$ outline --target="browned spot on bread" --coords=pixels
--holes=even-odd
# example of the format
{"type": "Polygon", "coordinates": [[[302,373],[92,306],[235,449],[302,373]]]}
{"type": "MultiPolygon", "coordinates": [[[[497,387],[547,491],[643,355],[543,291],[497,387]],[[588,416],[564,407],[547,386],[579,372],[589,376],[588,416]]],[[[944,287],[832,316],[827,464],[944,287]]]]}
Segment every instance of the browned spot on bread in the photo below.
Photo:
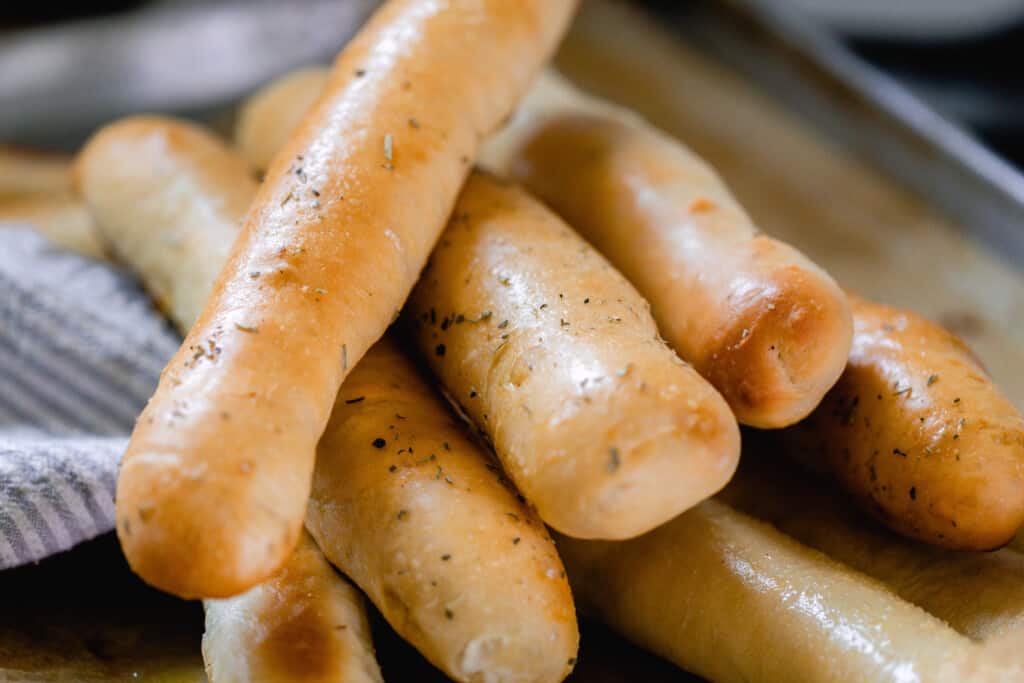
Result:
{"type": "Polygon", "coordinates": [[[311,683],[336,680],[337,668],[333,665],[343,653],[338,651],[337,643],[326,636],[331,630],[330,625],[325,625],[325,618],[318,606],[308,599],[294,600],[300,596],[292,595],[289,600],[283,600],[281,622],[270,629],[268,637],[260,643],[257,649],[257,656],[263,663],[268,679],[276,678],[275,672],[293,679],[300,679],[311,683]]]}

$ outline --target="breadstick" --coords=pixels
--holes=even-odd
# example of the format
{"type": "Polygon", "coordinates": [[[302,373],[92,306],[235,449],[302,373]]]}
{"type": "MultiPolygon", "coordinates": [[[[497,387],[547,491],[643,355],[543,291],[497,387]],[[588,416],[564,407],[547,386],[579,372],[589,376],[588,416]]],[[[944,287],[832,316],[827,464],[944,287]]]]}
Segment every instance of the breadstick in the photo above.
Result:
{"type": "Polygon", "coordinates": [[[804,683],[852,681],[960,681],[960,669],[977,650],[974,644],[920,609],[905,602],[875,582],[799,544],[766,525],[741,514],[716,501],[708,501],[646,535],[623,543],[587,541],[558,537],[558,547],[568,569],[573,590],[581,606],[637,644],[693,672],[719,683],[797,681],[804,683]]]}
{"type": "Polygon", "coordinates": [[[960,632],[977,640],[986,640],[1024,626],[1024,556],[1007,549],[992,553],[962,553],[910,542],[889,532],[863,517],[858,509],[830,484],[781,465],[771,452],[756,452],[746,447],[746,457],[737,474],[718,498],[744,512],[768,522],[800,542],[821,551],[856,570],[880,580],[902,598],[923,608],[960,632]]]}
{"type": "Polygon", "coordinates": [[[145,286],[158,306],[186,333],[198,317],[239,230],[239,223],[257,190],[257,182],[250,177],[247,165],[219,139],[199,126],[163,117],[141,116],[120,120],[92,139],[77,161],[75,178],[79,189],[115,255],[143,276],[145,286]]]}
{"type": "Polygon", "coordinates": [[[961,550],[989,550],[1007,544],[1024,522],[1024,418],[998,390],[967,345],[945,330],[915,314],[852,297],[856,333],[847,370],[811,418],[782,435],[789,451],[829,470],[864,508],[898,533],[936,545],[961,550]]]}
{"type": "Polygon", "coordinates": [[[67,194],[71,188],[69,169],[71,164],[71,159],[61,154],[22,148],[9,145],[0,145],[0,199],[15,199],[30,196],[50,197],[67,194]]]}
{"type": "Polygon", "coordinates": [[[789,425],[809,414],[840,375],[850,346],[852,327],[849,307],[838,286],[824,271],[792,247],[761,234],[713,170],[689,150],[625,110],[585,97],[551,75],[537,85],[511,125],[485,152],[484,161],[501,169],[551,206],[600,251],[647,297],[663,334],[676,350],[720,391],[742,423],[767,429],[789,425]]]}
{"type": "Polygon", "coordinates": [[[290,136],[301,123],[303,117],[324,90],[329,78],[330,70],[326,67],[310,67],[290,72],[272,81],[258,90],[245,101],[239,111],[234,134],[234,142],[240,153],[259,172],[265,171],[276,153],[286,145],[290,136]]]}
{"type": "Polygon", "coordinates": [[[242,592],[271,576],[285,561],[299,536],[311,482],[315,449],[342,380],[395,316],[423,266],[482,139],[507,114],[554,47],[575,8],[574,0],[483,1],[440,3],[394,0],[383,6],[338,57],[326,90],[271,166],[203,313],[161,378],[160,385],[137,424],[123,460],[117,492],[118,535],[130,564],[148,583],[184,597],[224,597],[242,592]]]}
{"type": "Polygon", "coordinates": [[[11,225],[30,226],[50,240],[54,244],[92,258],[101,259],[106,257],[104,246],[99,237],[95,223],[88,209],[79,201],[68,195],[49,196],[45,195],[33,196],[30,195],[8,200],[0,200],[0,227],[7,227],[11,225]]]}
{"type": "Polygon", "coordinates": [[[234,598],[205,601],[206,626],[202,646],[209,683],[383,683],[374,653],[362,598],[328,563],[308,535],[304,534],[297,547],[281,571],[265,582],[234,598]]]}
{"type": "MultiPolygon", "coordinates": [[[[310,525],[330,557],[359,583],[399,632],[457,680],[469,680],[482,671],[494,681],[558,681],[570,670],[578,639],[573,605],[562,567],[539,518],[520,502],[479,447],[467,439],[465,430],[389,341],[382,341],[373,347],[344,385],[317,461],[310,525]],[[403,573],[398,561],[420,562],[432,568],[430,576],[403,573]],[[403,445],[388,442],[378,448],[374,437],[362,438],[367,431],[402,438],[403,445]],[[433,546],[443,539],[450,560],[439,561],[433,546]],[[439,604],[454,613],[450,620],[439,604]]],[[[188,142],[148,158],[146,163],[178,169],[178,175],[164,182],[189,187],[179,214],[160,213],[161,204],[135,194],[120,194],[123,212],[135,216],[116,237],[125,244],[146,245],[145,237],[166,232],[181,237],[182,249],[119,249],[144,281],[165,280],[176,290],[197,272],[214,272],[224,250],[210,249],[197,236],[221,232],[228,242],[236,222],[229,214],[206,213],[210,226],[191,219],[204,216],[194,208],[216,206],[218,197],[253,187],[242,164],[210,175],[211,145],[233,156],[210,136],[190,135],[188,142]]],[[[185,124],[151,120],[151,134],[169,139],[195,130],[185,124]]],[[[190,327],[191,298],[174,298],[183,328],[190,327]]],[[[200,301],[212,285],[195,284],[189,292],[200,301]]],[[[141,158],[146,155],[125,144],[123,154],[141,158]]],[[[131,138],[144,149],[148,135],[131,138]]],[[[242,603],[264,609],[263,599],[242,603]]]]}
{"type": "Polygon", "coordinates": [[[575,661],[578,638],[574,607],[563,567],[541,521],[511,489],[496,465],[489,462],[461,424],[387,337],[372,348],[346,380],[320,445],[307,526],[328,558],[362,588],[396,630],[447,675],[461,682],[558,682],[569,673],[575,661]]]}
{"type": "Polygon", "coordinates": [[[587,538],[623,539],[645,532],[713,494],[729,480],[739,455],[739,430],[722,397],[659,339],[645,300],[602,257],[552,213],[521,190],[482,173],[474,173],[467,182],[431,262],[409,300],[406,314],[421,351],[456,401],[491,440],[507,473],[548,524],[566,534],[587,538]]]}

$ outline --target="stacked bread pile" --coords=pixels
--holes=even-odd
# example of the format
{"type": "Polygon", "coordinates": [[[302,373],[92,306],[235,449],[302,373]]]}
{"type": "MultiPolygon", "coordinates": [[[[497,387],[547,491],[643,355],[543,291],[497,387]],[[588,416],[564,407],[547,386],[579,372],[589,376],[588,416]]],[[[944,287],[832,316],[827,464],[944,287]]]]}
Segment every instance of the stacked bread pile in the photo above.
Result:
{"type": "Polygon", "coordinates": [[[434,2],[391,0],[341,53],[333,67],[286,76],[252,98],[241,113],[234,147],[195,125],[158,117],[131,117],[97,132],[76,159],[74,183],[112,254],[132,268],[187,337],[138,422],[123,462],[117,494],[118,534],[132,568],[155,587],[206,603],[205,657],[211,681],[381,680],[359,596],[332,565],[360,588],[398,632],[448,675],[458,681],[560,681],[572,671],[579,643],[574,601],[628,638],[696,673],[720,681],[1011,680],[1024,612],[1024,557],[978,553],[1008,544],[1024,520],[1024,421],[960,340],[922,317],[857,298],[794,248],[761,233],[708,164],[631,113],[584,95],[552,73],[540,74],[574,12],[572,0],[434,2]],[[904,540],[860,524],[855,507],[819,488],[822,475],[904,540]],[[776,457],[778,451],[818,472],[815,479],[776,457]],[[763,431],[745,431],[745,463],[739,470],[741,423],[763,431]]]}

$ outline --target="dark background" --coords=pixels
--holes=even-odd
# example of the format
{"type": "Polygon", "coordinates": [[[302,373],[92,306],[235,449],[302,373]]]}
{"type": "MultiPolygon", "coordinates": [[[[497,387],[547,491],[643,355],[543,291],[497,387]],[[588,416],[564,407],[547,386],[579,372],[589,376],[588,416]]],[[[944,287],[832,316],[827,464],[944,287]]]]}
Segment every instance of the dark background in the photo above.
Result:
{"type": "MultiPolygon", "coordinates": [[[[895,77],[945,115],[961,123],[1019,168],[1024,168],[1024,27],[1024,21],[1010,18],[1006,22],[990,24],[980,31],[976,26],[966,27],[963,32],[947,29],[929,36],[925,31],[902,31],[891,26],[879,31],[866,30],[862,23],[852,28],[837,21],[827,27],[859,55],[895,77]]],[[[0,31],[43,25],[59,21],[103,16],[139,7],[146,3],[139,0],[97,0],[80,3],[3,3],[0,7],[0,31]]],[[[827,13],[808,17],[814,21],[828,21],[827,13]]],[[[919,0],[919,4],[927,11],[927,0],[919,0]]]]}

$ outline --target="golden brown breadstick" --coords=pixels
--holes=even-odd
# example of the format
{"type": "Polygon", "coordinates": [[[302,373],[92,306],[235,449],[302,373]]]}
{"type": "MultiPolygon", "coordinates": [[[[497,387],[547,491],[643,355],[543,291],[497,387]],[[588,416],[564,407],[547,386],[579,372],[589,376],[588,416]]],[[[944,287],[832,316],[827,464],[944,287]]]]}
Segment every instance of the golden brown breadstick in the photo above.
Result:
{"type": "Polygon", "coordinates": [[[375,656],[362,598],[329,564],[308,535],[304,534],[284,568],[269,580],[234,598],[205,601],[206,626],[202,647],[209,683],[383,683],[375,656]]]}
{"type": "Polygon", "coordinates": [[[1007,549],[992,553],[962,553],[911,542],[877,526],[863,515],[842,493],[829,483],[806,475],[772,457],[773,453],[752,451],[748,446],[745,459],[737,474],[717,498],[746,513],[769,522],[785,533],[851,567],[883,582],[902,598],[923,608],[960,632],[977,640],[985,640],[1024,626],[1024,556],[1007,549]]]}
{"type": "Polygon", "coordinates": [[[164,373],[158,389],[137,424],[122,463],[117,494],[117,531],[130,566],[150,584],[185,597],[221,597],[237,594],[266,579],[282,565],[299,537],[312,475],[315,448],[342,380],[397,314],[438,236],[480,141],[508,113],[557,42],[575,7],[574,0],[483,1],[444,3],[393,0],[382,7],[339,56],[326,90],[271,167],[202,315],[164,373]]]}
{"type": "Polygon", "coordinates": [[[994,385],[990,377],[964,343],[945,330],[915,314],[852,297],[856,332],[848,369],[810,419],[783,433],[788,449],[798,457],[829,469],[864,508],[897,532],[938,546],[966,550],[988,550],[1007,544],[1024,522],[1024,419],[994,385]]]}
{"type": "Polygon", "coordinates": [[[674,354],[658,336],[646,302],[610,264],[558,218],[522,190],[483,173],[473,173],[460,196],[451,221],[409,301],[407,315],[422,352],[454,398],[491,439],[505,470],[547,523],[566,534],[587,538],[627,538],[647,531],[716,492],[731,476],[739,455],[739,430],[725,402],[708,383],[674,354]]]}
{"type": "Polygon", "coordinates": [[[239,230],[239,223],[257,190],[257,182],[250,177],[247,165],[222,141],[199,126],[163,117],[143,116],[120,120],[92,139],[76,164],[76,184],[98,223],[98,227],[118,258],[140,273],[157,304],[186,333],[198,317],[239,230]]]}
{"type": "Polygon", "coordinates": [[[55,245],[69,249],[92,258],[103,259],[106,255],[104,246],[99,237],[94,219],[82,202],[68,195],[29,195],[9,200],[0,200],[0,227],[7,227],[11,225],[30,226],[50,240],[55,245]]]}
{"type": "Polygon", "coordinates": [[[788,426],[808,414],[839,377],[849,349],[852,329],[849,307],[838,286],[826,273],[794,248],[761,234],[712,169],[682,145],[625,111],[585,97],[549,74],[533,91],[511,126],[486,150],[484,161],[501,168],[551,206],[599,250],[647,297],[665,338],[722,393],[742,423],[760,427],[788,426]]]}
{"type": "Polygon", "coordinates": [[[346,379],[320,446],[307,525],[329,559],[361,586],[395,629],[449,676],[461,682],[558,682],[572,671],[578,640],[574,609],[563,567],[541,521],[510,487],[496,464],[490,463],[459,422],[387,337],[374,346],[346,379]]]}
{"type": "Polygon", "coordinates": [[[765,524],[741,514],[716,501],[708,501],[650,533],[623,543],[584,541],[558,537],[558,547],[568,569],[573,590],[583,609],[591,612],[632,641],[697,674],[722,683],[880,681],[961,681],[961,666],[978,651],[974,644],[920,609],[899,599],[879,584],[799,544],[765,524]]]}
{"type": "Polygon", "coordinates": [[[290,72],[268,83],[248,98],[240,108],[234,134],[234,142],[242,156],[256,169],[261,172],[265,171],[278,151],[284,147],[292,133],[301,123],[303,117],[323,91],[329,79],[330,71],[328,67],[310,67],[290,72]]]}
{"type": "MultiPolygon", "coordinates": [[[[429,658],[459,680],[473,680],[474,671],[495,681],[558,681],[570,669],[578,638],[572,601],[562,567],[540,520],[520,501],[479,447],[468,440],[464,429],[390,342],[380,341],[346,381],[317,463],[310,523],[332,558],[358,581],[400,633],[422,649],[429,658]],[[401,572],[402,558],[436,567],[431,578],[401,572]],[[361,435],[372,430],[401,440],[409,445],[377,444],[361,435]],[[432,547],[444,538],[450,560],[439,561],[432,547]],[[392,520],[408,521],[409,511],[421,507],[412,523],[392,528],[392,520]],[[434,444],[434,457],[414,453],[434,444]],[[438,606],[441,599],[454,614],[451,620],[438,606]]],[[[161,213],[162,204],[135,193],[118,193],[122,212],[137,219],[123,224],[115,239],[133,247],[119,250],[144,281],[164,281],[175,291],[183,290],[186,278],[214,271],[225,250],[208,247],[200,237],[219,233],[229,242],[237,222],[228,213],[198,212],[195,208],[217,206],[219,197],[253,188],[243,165],[220,166],[222,173],[210,174],[211,145],[231,157],[221,143],[183,123],[150,120],[150,134],[132,137],[133,144],[143,146],[152,136],[188,141],[148,157],[125,143],[122,152],[177,171],[164,182],[190,188],[177,213],[161,213]],[[147,249],[145,235],[169,233],[182,239],[179,250],[147,249]]],[[[186,317],[212,285],[196,281],[187,296],[172,297],[172,307],[185,330],[193,322],[186,317]]],[[[239,603],[250,609],[276,614],[286,606],[267,603],[266,592],[257,587],[244,596],[258,596],[239,603]]],[[[242,636],[237,619],[221,634],[242,636]]],[[[285,590],[292,583],[271,581],[275,591],[285,590]]]]}
{"type": "MultiPolygon", "coordinates": [[[[157,296],[182,331],[190,329],[239,228],[239,221],[256,189],[245,164],[211,134],[197,126],[167,118],[141,117],[127,120],[110,129],[107,144],[96,147],[87,165],[79,165],[79,179],[102,221],[111,247],[157,296]]],[[[361,596],[334,571],[307,534],[281,571],[265,582],[234,598],[206,601],[206,630],[202,646],[211,683],[302,681],[382,681],[374,656],[361,596]]]]}
{"type": "Polygon", "coordinates": [[[71,189],[70,172],[71,159],[64,155],[0,144],[0,199],[14,199],[34,195],[50,196],[67,194],[71,189]]]}

